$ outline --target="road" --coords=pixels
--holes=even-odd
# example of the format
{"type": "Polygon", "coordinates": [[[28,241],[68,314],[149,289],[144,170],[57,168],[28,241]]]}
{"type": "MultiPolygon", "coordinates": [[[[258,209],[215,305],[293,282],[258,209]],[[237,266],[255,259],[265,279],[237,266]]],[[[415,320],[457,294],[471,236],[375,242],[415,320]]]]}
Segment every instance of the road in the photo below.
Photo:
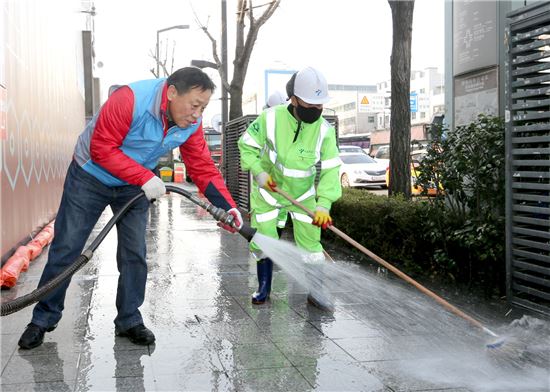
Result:
{"type": "Polygon", "coordinates": [[[388,189],[382,189],[379,187],[367,187],[369,188],[364,188],[364,190],[374,194],[379,195],[387,196],[388,194],[388,189]]]}

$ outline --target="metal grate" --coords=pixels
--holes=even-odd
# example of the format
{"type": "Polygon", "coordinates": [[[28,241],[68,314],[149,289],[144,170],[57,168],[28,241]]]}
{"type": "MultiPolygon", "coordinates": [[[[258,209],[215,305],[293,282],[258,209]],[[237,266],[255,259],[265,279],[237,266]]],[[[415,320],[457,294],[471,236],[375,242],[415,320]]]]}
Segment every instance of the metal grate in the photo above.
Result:
{"type": "Polygon", "coordinates": [[[506,191],[507,225],[507,294],[509,301],[513,304],[550,315],[550,1],[522,8],[507,15],[508,21],[506,32],[508,55],[506,65],[506,129],[507,183],[506,191]]]}
{"type": "MultiPolygon", "coordinates": [[[[248,212],[250,211],[250,202],[249,198],[251,182],[251,178],[249,173],[241,169],[239,149],[237,144],[238,140],[248,127],[257,117],[257,115],[248,115],[232,120],[226,125],[223,141],[223,150],[222,171],[228,188],[238,207],[248,212]]],[[[335,127],[336,137],[338,140],[338,116],[330,115],[332,116],[323,116],[331,125],[335,127]]],[[[317,164],[317,182],[319,177],[320,167],[320,163],[317,164]]]]}
{"type": "Polygon", "coordinates": [[[237,144],[240,137],[246,130],[251,123],[256,119],[257,115],[247,115],[230,121],[227,123],[223,140],[223,152],[222,171],[228,188],[238,207],[246,211],[250,211],[250,204],[249,200],[250,190],[250,177],[249,173],[241,169],[239,148],[237,144]]]}

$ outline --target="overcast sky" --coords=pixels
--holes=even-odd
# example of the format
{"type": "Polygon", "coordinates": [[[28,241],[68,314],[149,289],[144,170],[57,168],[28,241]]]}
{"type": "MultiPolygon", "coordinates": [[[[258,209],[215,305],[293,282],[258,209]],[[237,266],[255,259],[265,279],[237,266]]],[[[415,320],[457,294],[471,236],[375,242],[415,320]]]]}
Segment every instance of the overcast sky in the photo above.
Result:
{"type": "MultiPolygon", "coordinates": [[[[245,93],[259,83],[263,86],[264,69],[299,69],[309,64],[321,70],[330,84],[374,84],[389,78],[392,37],[391,10],[387,0],[283,0],[272,18],[261,28],[252,56],[247,74],[245,93]]],[[[102,88],[105,92],[109,85],[125,83],[153,77],[149,70],[156,65],[149,54],[155,49],[157,30],[177,25],[190,25],[189,30],[171,30],[160,34],[161,42],[176,42],[174,69],[188,65],[192,59],[213,60],[210,42],[196,24],[193,9],[202,23],[207,24],[214,38],[220,38],[221,0],[95,0],[96,61],[102,61],[103,67],[96,72],[102,81],[102,88]]],[[[444,0],[416,0],[414,12],[412,62],[413,70],[436,66],[443,72],[444,56],[444,0]]],[[[233,62],[233,48],[236,0],[227,0],[228,38],[228,61],[233,62]]],[[[206,117],[220,110],[216,107],[219,101],[212,101],[206,117]]],[[[207,70],[219,87],[216,71],[207,70]]],[[[264,4],[263,0],[254,4],[264,4]]]]}

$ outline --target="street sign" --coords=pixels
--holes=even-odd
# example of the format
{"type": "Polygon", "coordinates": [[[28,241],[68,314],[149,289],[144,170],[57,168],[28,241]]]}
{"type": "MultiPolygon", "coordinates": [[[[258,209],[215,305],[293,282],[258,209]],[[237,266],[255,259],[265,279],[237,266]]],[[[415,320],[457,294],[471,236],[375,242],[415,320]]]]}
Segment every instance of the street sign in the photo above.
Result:
{"type": "Polygon", "coordinates": [[[359,103],[359,112],[368,112],[370,107],[370,102],[367,96],[363,96],[359,103]]]}
{"type": "Polygon", "coordinates": [[[418,97],[417,93],[411,93],[410,96],[410,112],[412,113],[416,113],[418,110],[418,97]]]}

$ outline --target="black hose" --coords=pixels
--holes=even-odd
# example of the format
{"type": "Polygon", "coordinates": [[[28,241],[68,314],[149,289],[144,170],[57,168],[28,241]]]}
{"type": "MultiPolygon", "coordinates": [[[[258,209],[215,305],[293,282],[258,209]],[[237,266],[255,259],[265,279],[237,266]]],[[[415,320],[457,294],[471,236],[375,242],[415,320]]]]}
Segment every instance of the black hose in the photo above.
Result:
{"type": "MultiPolygon", "coordinates": [[[[64,280],[69,278],[87,263],[93,255],[93,253],[101,243],[112,228],[138,199],[145,195],[140,193],[127,202],[109,221],[87,249],[70,265],[57,276],[42,286],[36,289],[30,293],[7,302],[1,304],[0,309],[0,316],[5,316],[18,311],[38,301],[60,285],[64,280]]],[[[203,200],[195,196],[190,192],[176,186],[166,185],[167,190],[181,195],[210,212],[214,217],[218,221],[222,220],[229,224],[233,223],[231,217],[222,210],[203,200]]],[[[249,243],[257,230],[243,224],[239,232],[249,243]]]]}
{"type": "Polygon", "coordinates": [[[90,257],[83,252],[69,267],[67,267],[64,271],[48,282],[30,293],[5,303],[2,303],[1,308],[1,316],[5,316],[16,312],[34,303],[39,301],[39,299],[44,297],[48,294],[66,279],[69,278],[85,264],[89,261],[90,257]]]}
{"type": "Polygon", "coordinates": [[[116,213],[109,221],[89,247],[70,265],[58,275],[47,283],[28,294],[5,303],[1,303],[0,316],[4,316],[18,311],[40,300],[61,284],[65,279],[69,278],[89,261],[93,255],[93,253],[119,219],[130,208],[133,203],[145,194],[141,193],[135,196],[116,213]]]}

